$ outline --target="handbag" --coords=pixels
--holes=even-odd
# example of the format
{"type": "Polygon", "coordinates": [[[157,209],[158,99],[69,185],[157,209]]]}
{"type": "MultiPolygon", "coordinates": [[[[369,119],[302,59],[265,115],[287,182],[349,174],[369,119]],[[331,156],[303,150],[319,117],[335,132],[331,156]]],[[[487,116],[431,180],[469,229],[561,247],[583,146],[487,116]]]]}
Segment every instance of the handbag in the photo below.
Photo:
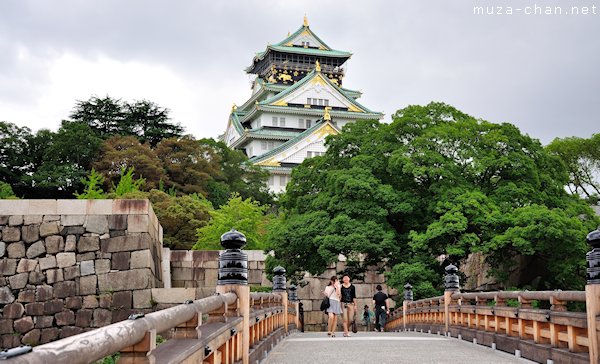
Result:
{"type": "Polygon", "coordinates": [[[320,310],[322,311],[326,311],[330,306],[329,297],[325,297],[322,301],[320,306],[320,310]]]}
{"type": "Polygon", "coordinates": [[[353,333],[357,333],[358,332],[357,323],[356,325],[356,320],[353,320],[351,326],[351,330],[353,333]]]}

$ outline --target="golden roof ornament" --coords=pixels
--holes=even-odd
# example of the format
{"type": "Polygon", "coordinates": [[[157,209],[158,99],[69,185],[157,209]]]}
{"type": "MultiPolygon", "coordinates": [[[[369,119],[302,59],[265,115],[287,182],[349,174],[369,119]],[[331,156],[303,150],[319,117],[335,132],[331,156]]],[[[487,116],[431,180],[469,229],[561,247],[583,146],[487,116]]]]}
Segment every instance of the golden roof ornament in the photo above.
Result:
{"type": "Polygon", "coordinates": [[[316,60],[315,67],[316,72],[321,72],[321,68],[320,64],[318,60],[316,60]]]}
{"type": "Polygon", "coordinates": [[[332,108],[327,106],[327,107],[324,108],[324,112],[323,119],[325,121],[331,121],[331,116],[329,112],[329,110],[332,108]]]}
{"type": "Polygon", "coordinates": [[[290,31],[288,31],[287,36],[288,38],[291,34],[290,31]]]}
{"type": "Polygon", "coordinates": [[[237,110],[237,106],[234,102],[231,109],[231,112],[235,112],[237,110]]]}
{"type": "Polygon", "coordinates": [[[305,13],[304,18],[303,25],[304,27],[308,27],[309,26],[306,14],[305,13]]]}

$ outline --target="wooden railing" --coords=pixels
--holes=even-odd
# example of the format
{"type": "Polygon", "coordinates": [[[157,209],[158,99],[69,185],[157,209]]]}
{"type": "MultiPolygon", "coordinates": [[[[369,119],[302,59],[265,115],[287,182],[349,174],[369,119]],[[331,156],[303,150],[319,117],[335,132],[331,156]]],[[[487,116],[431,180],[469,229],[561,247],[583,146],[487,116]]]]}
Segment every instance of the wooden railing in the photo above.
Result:
{"type": "Polygon", "coordinates": [[[133,316],[127,320],[70,337],[35,347],[31,352],[10,358],[5,362],[10,364],[85,363],[93,363],[105,357],[120,353],[117,363],[216,363],[255,362],[264,358],[269,350],[284,336],[291,330],[296,329],[298,302],[293,303],[289,309],[286,291],[269,293],[250,293],[248,286],[231,285],[217,287],[217,293],[213,296],[194,301],[145,315],[133,316]],[[157,346],[156,341],[157,334],[167,337],[167,341],[157,346]]]}
{"type": "Polygon", "coordinates": [[[416,301],[404,301],[402,309],[394,312],[387,321],[386,329],[392,331],[407,330],[441,334],[459,338],[502,350],[542,363],[551,360],[555,363],[598,363],[596,348],[600,336],[597,328],[600,324],[597,313],[591,306],[597,305],[598,297],[588,293],[586,301],[586,291],[509,291],[474,293],[462,293],[446,291],[444,296],[423,299],[416,301]],[[579,303],[580,312],[568,311],[569,303],[579,303]],[[534,302],[537,307],[550,307],[546,309],[534,308],[534,302]],[[587,321],[590,314],[591,321],[587,321]],[[587,304],[587,313],[584,309],[587,304]]]}

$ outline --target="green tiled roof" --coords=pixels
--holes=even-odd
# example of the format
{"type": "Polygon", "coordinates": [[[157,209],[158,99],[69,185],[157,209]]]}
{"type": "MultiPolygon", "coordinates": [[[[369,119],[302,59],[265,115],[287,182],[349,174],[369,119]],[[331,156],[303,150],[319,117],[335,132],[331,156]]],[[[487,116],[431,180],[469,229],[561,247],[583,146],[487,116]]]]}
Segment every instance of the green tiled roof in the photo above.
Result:
{"type": "Polygon", "coordinates": [[[324,42],[312,31],[308,25],[306,26],[302,25],[300,28],[280,42],[276,44],[278,46],[282,46],[292,40],[300,34],[306,29],[323,47],[327,49],[332,49],[324,42]]]}
{"type": "MultiPolygon", "coordinates": [[[[295,137],[282,144],[268,152],[261,155],[250,158],[249,162],[253,163],[257,163],[266,159],[286,149],[304,138],[323,125],[323,119],[321,118],[315,122],[315,125],[299,134],[295,137]]],[[[334,125],[331,126],[335,129],[338,130],[334,125]]]]}

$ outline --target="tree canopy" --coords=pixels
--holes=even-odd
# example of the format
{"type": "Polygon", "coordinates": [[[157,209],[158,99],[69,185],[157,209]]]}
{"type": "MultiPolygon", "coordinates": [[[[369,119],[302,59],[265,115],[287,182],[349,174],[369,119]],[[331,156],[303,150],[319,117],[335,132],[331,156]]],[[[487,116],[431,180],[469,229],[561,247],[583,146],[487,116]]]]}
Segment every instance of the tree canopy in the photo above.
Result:
{"type": "Polygon", "coordinates": [[[563,190],[569,177],[562,163],[544,149],[538,141],[523,134],[512,124],[495,124],[476,119],[446,104],[432,103],[426,106],[410,106],[394,113],[391,124],[367,121],[345,125],[342,133],[327,139],[328,150],[325,155],[307,160],[292,173],[292,180],[281,202],[284,212],[273,227],[269,247],[276,252],[276,261],[293,271],[304,270],[319,274],[341,254],[365,266],[382,262],[393,268],[390,277],[391,281],[403,285],[399,278],[411,276],[414,271],[427,271],[441,278],[444,266],[450,262],[460,264],[472,252],[484,252],[496,272],[506,271],[506,266],[525,256],[543,269],[536,270],[536,277],[523,273],[516,282],[509,282],[508,276],[497,276],[503,284],[533,285],[537,288],[581,288],[584,281],[584,268],[585,234],[597,226],[598,220],[584,202],[563,190]]]}

